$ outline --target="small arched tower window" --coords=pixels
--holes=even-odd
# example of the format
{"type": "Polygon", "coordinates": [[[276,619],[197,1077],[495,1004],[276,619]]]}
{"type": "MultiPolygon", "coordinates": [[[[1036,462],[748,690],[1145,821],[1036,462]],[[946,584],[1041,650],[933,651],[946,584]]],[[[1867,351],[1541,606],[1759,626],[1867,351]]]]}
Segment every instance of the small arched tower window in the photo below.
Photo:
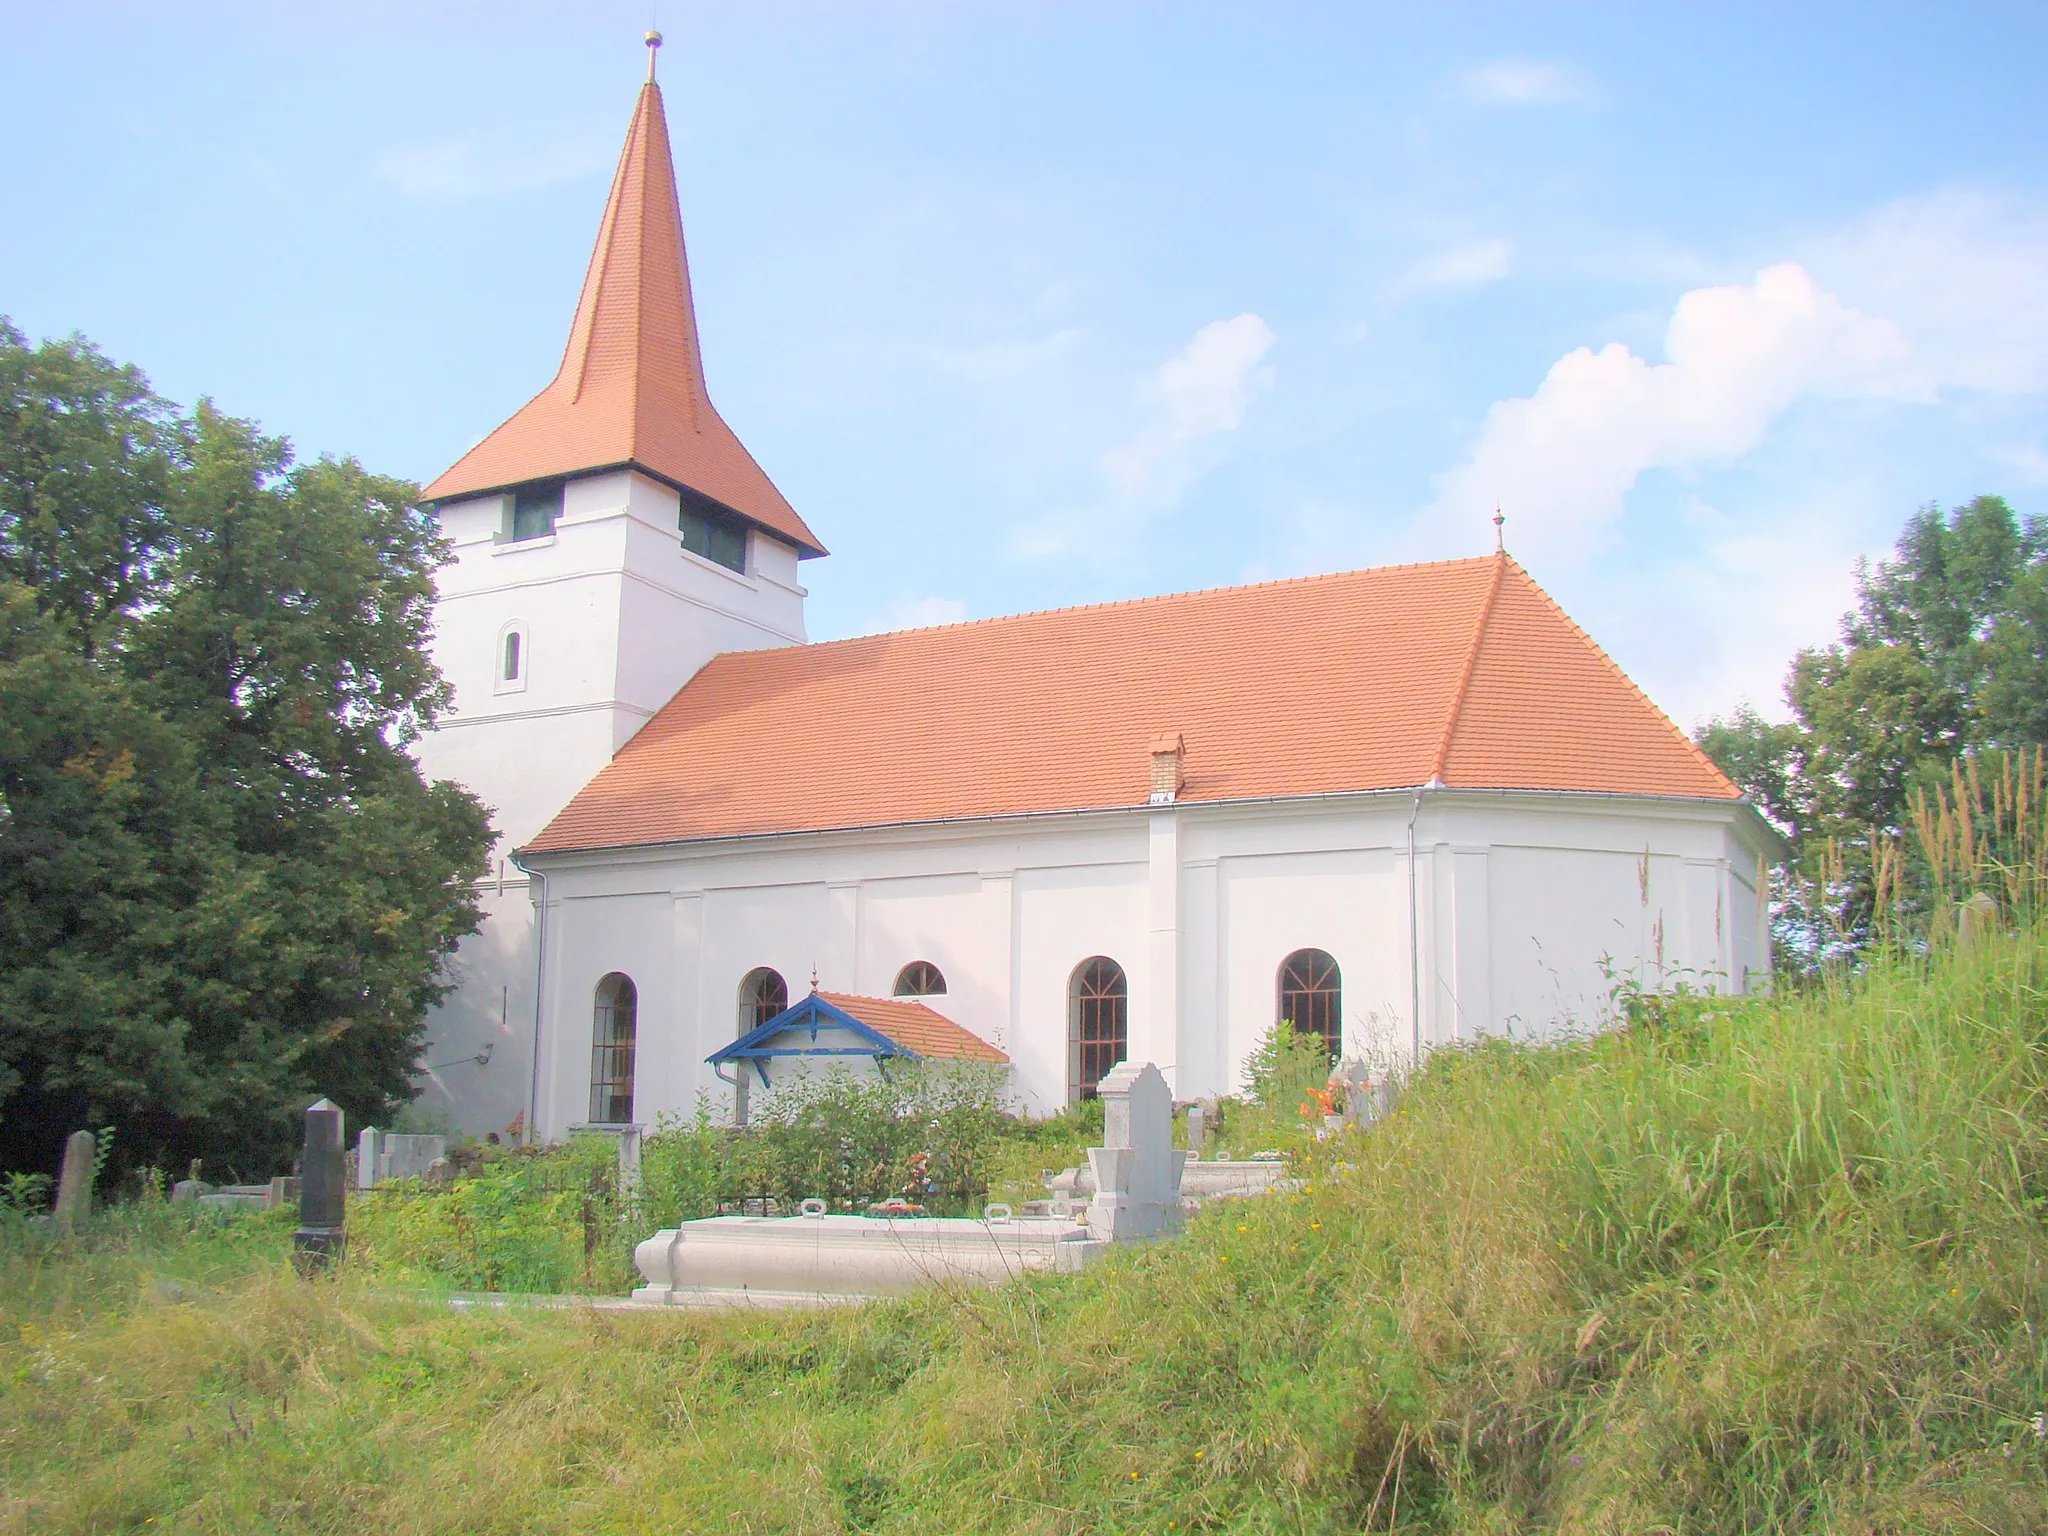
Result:
{"type": "Polygon", "coordinates": [[[739,991],[739,1005],[736,1036],[743,1036],[787,1010],[790,1005],[787,984],[778,972],[768,967],[759,967],[749,972],[742,980],[739,991]]]}
{"type": "Polygon", "coordinates": [[[1112,959],[1098,955],[1080,963],[1070,977],[1069,1102],[1096,1098],[1099,1081],[1128,1054],[1128,985],[1124,969],[1112,959]]]}
{"type": "Polygon", "coordinates": [[[590,1121],[595,1124],[616,1125],[632,1124],[637,1023],[637,990],[633,981],[622,973],[610,973],[600,981],[595,991],[590,1121]]]}
{"type": "Polygon", "coordinates": [[[1341,996],[1341,970],[1332,956],[1318,949],[1303,949],[1290,954],[1279,969],[1277,1021],[1291,1025],[1297,1032],[1320,1038],[1332,1064],[1342,1055],[1341,996]]]}
{"type": "Polygon", "coordinates": [[[494,690],[500,694],[524,691],[530,667],[530,656],[525,622],[515,620],[504,625],[499,632],[494,671],[494,690]]]}
{"type": "Polygon", "coordinates": [[[905,965],[897,975],[892,994],[899,997],[918,997],[946,995],[947,987],[945,977],[937,966],[927,961],[919,960],[905,965]]]}

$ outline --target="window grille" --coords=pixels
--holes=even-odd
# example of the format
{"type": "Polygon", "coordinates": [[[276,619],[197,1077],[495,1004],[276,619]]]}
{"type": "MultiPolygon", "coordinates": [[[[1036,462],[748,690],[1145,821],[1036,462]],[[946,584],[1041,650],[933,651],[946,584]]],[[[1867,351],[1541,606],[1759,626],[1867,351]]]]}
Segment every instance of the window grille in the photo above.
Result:
{"type": "Polygon", "coordinates": [[[744,1035],[775,1018],[789,1007],[788,987],[783,977],[771,967],[760,967],[748,973],[741,983],[737,1035],[744,1035]]]}
{"type": "Polygon", "coordinates": [[[1128,987],[1124,969],[1110,958],[1098,956],[1085,961],[1075,969],[1070,984],[1069,1102],[1095,1098],[1100,1080],[1128,1054],[1128,987]]]}
{"type": "Polygon", "coordinates": [[[1341,972],[1334,958],[1320,949],[1302,949],[1288,956],[1280,968],[1278,984],[1278,1018],[1300,1033],[1320,1037],[1332,1064],[1342,1055],[1341,997],[1341,972]]]}
{"type": "Polygon", "coordinates": [[[634,1075],[637,1028],[637,990],[631,978],[615,972],[601,980],[595,994],[591,1101],[589,1120],[595,1125],[625,1125],[633,1121],[634,1075]]]}
{"type": "Polygon", "coordinates": [[[900,997],[918,997],[946,995],[947,987],[945,977],[936,965],[920,960],[908,964],[898,973],[893,990],[894,995],[900,997]]]}

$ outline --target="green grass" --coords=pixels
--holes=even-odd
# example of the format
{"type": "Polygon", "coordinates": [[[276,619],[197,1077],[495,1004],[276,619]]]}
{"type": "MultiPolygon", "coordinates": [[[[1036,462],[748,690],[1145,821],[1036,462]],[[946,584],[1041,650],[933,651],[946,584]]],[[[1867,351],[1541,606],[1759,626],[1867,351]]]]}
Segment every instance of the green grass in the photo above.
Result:
{"type": "Polygon", "coordinates": [[[2035,934],[1787,1003],[1692,1000],[1648,1007],[1627,1033],[1539,1049],[1502,1044],[1437,1058],[1388,1124],[1319,1153],[1302,1194],[1213,1209],[1180,1241],[1130,1253],[1087,1275],[804,1317],[642,1316],[522,1309],[482,1315],[395,1297],[366,1272],[301,1283],[281,1260],[288,1221],[194,1228],[167,1211],[110,1220],[68,1247],[15,1235],[0,1266],[0,1531],[783,1532],[1764,1532],[2048,1531],[2048,997],[2048,934],[2035,934]]]}

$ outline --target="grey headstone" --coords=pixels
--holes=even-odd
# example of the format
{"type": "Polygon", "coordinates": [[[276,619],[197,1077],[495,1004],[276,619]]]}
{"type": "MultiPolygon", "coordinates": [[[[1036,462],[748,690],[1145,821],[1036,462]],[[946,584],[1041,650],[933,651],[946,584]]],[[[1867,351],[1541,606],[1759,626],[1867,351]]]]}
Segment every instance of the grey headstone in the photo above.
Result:
{"type": "Polygon", "coordinates": [[[1172,1146],[1172,1094],[1156,1065],[1123,1063],[1103,1078],[1097,1090],[1105,1105],[1105,1146],[1089,1149],[1089,1161],[1095,1174],[1096,1192],[1089,1206],[1089,1227],[1095,1238],[1114,1241],[1151,1237],[1178,1230],[1181,1223],[1180,1184],[1186,1156],[1172,1146]]]}
{"type": "Polygon", "coordinates": [[[93,1131],[81,1130],[73,1133],[66,1140],[54,1213],[55,1222],[60,1228],[74,1226],[90,1217],[97,1141],[93,1131]]]}
{"type": "Polygon", "coordinates": [[[379,1137],[378,1179],[424,1178],[432,1164],[446,1156],[446,1138],[440,1135],[388,1134],[379,1137]]]}
{"type": "Polygon", "coordinates": [[[171,1198],[173,1203],[195,1202],[207,1195],[214,1193],[215,1186],[197,1178],[187,1178],[176,1182],[172,1187],[171,1198]]]}
{"type": "Polygon", "coordinates": [[[301,1268],[310,1271],[323,1268],[341,1253],[344,1240],[345,1198],[343,1112],[324,1097],[306,1110],[300,1176],[300,1225],[293,1239],[301,1268]]]}
{"type": "Polygon", "coordinates": [[[1206,1127],[1206,1117],[1203,1104],[1197,1103],[1190,1106],[1187,1112],[1186,1129],[1186,1141],[1189,1160],[1195,1161],[1201,1158],[1206,1127]]]}
{"type": "Polygon", "coordinates": [[[356,1185],[358,1189],[368,1189],[374,1187],[378,1179],[378,1165],[379,1131],[374,1127],[365,1127],[358,1136],[356,1171],[356,1185]]]}
{"type": "Polygon", "coordinates": [[[1958,947],[1968,948],[1979,942],[1995,930],[1999,908],[1996,901],[1987,894],[1979,892],[1960,905],[1958,913],[1958,947]]]}

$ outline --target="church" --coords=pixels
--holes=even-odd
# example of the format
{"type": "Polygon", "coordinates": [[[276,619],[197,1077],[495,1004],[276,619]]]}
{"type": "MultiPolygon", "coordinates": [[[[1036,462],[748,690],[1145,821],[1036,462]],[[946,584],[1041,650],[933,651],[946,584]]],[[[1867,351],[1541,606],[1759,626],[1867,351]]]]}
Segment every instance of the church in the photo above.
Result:
{"type": "Polygon", "coordinates": [[[1775,836],[1737,790],[1506,552],[809,643],[801,568],[828,550],[719,415],[706,388],[662,96],[651,74],[634,111],[556,377],[425,491],[454,555],[439,577],[434,653],[456,702],[417,748],[425,773],[464,784],[493,809],[497,843],[480,896],[485,920],[454,961],[455,990],[430,1017],[422,1104],[463,1131],[550,1139],[713,1107],[734,1118],[791,1072],[872,1069],[896,1058],[978,1062],[1004,1074],[1018,1108],[1043,1115],[1086,1096],[1117,1060],[1157,1062],[1182,1100],[1236,1091],[1245,1059],[1278,1020],[1321,1038],[1332,1057],[1399,1069],[1445,1044],[1598,1027],[1617,980],[1747,992],[1771,965],[1762,874],[1775,836]]]}

